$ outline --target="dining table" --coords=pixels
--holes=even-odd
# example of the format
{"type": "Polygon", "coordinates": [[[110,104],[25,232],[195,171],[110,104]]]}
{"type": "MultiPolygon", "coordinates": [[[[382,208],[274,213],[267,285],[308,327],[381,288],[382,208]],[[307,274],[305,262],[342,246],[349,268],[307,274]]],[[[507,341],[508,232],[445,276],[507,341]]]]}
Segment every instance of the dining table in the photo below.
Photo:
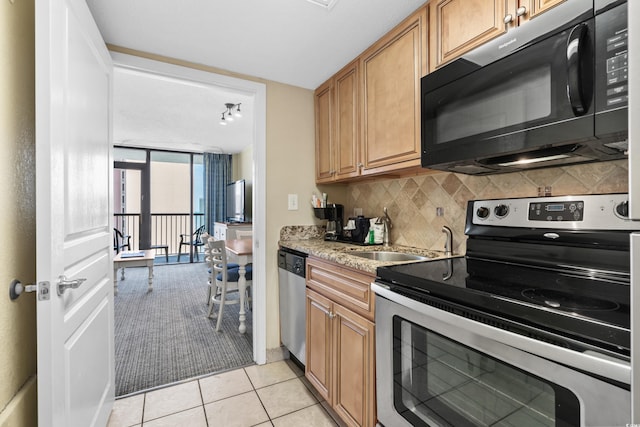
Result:
{"type": "Polygon", "coordinates": [[[252,262],[253,243],[253,239],[233,239],[231,240],[226,240],[225,243],[227,254],[227,259],[238,264],[240,269],[238,270],[239,276],[238,285],[240,302],[239,321],[239,332],[243,335],[246,331],[246,313],[245,309],[246,305],[246,291],[247,287],[246,280],[246,266],[252,262]]]}

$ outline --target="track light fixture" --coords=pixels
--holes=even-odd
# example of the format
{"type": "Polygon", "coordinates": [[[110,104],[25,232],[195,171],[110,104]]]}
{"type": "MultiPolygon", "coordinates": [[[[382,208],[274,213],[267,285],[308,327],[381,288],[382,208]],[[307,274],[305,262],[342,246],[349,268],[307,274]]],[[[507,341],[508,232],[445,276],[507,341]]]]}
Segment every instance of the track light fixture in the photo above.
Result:
{"type": "Polygon", "coordinates": [[[233,121],[235,117],[238,118],[242,117],[242,114],[240,108],[241,103],[234,104],[232,103],[225,103],[226,110],[222,114],[220,125],[225,125],[229,122],[233,121]]]}

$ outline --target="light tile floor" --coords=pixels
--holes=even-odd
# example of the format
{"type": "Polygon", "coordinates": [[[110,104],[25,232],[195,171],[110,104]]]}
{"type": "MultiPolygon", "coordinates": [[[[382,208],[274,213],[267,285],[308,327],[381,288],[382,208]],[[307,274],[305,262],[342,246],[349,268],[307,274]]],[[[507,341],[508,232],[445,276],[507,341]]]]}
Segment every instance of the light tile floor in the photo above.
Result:
{"type": "Polygon", "coordinates": [[[171,426],[208,427],[218,426],[225,427],[248,427],[252,426],[265,427],[270,426],[274,427],[305,426],[318,427],[344,425],[339,421],[334,420],[335,416],[307,381],[301,369],[288,360],[284,360],[260,366],[256,365],[222,373],[116,400],[109,422],[107,427],[167,427],[171,426]]]}

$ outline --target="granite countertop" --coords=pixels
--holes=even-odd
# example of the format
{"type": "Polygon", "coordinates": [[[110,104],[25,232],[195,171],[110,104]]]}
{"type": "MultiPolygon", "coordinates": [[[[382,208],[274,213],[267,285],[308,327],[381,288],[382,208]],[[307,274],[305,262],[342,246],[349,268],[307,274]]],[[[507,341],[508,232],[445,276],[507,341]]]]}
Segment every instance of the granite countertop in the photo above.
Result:
{"type": "Polygon", "coordinates": [[[378,267],[389,265],[402,264],[415,261],[383,261],[373,260],[349,254],[355,251],[386,251],[406,253],[417,255],[432,259],[442,258],[446,257],[444,252],[405,246],[393,245],[386,246],[380,245],[363,246],[331,241],[326,241],[318,236],[304,236],[308,238],[295,239],[297,238],[286,238],[279,241],[280,246],[298,251],[313,256],[370,273],[375,274],[378,267]]]}

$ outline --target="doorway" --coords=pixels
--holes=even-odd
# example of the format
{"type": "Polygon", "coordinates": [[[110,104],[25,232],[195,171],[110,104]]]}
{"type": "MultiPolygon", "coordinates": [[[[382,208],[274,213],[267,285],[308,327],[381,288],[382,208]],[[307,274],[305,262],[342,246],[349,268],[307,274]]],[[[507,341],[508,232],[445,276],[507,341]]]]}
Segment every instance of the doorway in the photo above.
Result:
{"type": "MultiPolygon", "coordinates": [[[[265,241],[266,231],[266,121],[266,88],[264,84],[211,73],[128,55],[112,52],[116,72],[129,72],[144,73],[152,79],[177,79],[198,87],[216,87],[224,89],[228,97],[240,94],[251,99],[253,109],[251,138],[253,165],[253,180],[252,205],[254,209],[253,224],[254,246],[253,269],[253,285],[252,338],[253,360],[256,364],[266,363],[266,297],[265,284],[266,280],[265,257],[265,247],[259,243],[265,241]]],[[[175,150],[208,151],[200,144],[191,144],[178,140],[169,143],[165,141],[148,141],[138,140],[120,141],[114,138],[118,145],[141,148],[146,145],[158,149],[175,150]]],[[[117,98],[118,85],[116,79],[114,98],[117,98]]]]}

